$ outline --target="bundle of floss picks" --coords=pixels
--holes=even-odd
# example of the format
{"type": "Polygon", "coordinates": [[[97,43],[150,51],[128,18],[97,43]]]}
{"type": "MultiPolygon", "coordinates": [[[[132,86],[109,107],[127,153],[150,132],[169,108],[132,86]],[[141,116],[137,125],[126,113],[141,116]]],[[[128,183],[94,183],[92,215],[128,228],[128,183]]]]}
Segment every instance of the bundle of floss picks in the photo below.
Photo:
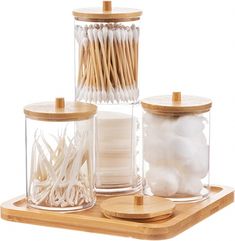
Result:
{"type": "Polygon", "coordinates": [[[206,119],[199,115],[189,115],[177,117],[171,117],[159,116],[148,113],[144,113],[143,120],[144,133],[143,140],[144,144],[143,149],[144,160],[149,163],[149,170],[146,174],[146,180],[153,194],[161,196],[173,196],[176,194],[198,195],[203,187],[201,180],[202,179],[207,176],[209,167],[209,147],[204,132],[206,119]]]}
{"type": "Polygon", "coordinates": [[[82,171],[84,167],[90,169],[89,153],[88,148],[88,131],[83,129],[83,131],[78,131],[74,134],[76,138],[70,138],[67,129],[63,131],[56,136],[49,135],[45,136],[43,132],[35,130],[34,141],[32,148],[31,163],[31,170],[29,184],[29,194],[30,200],[33,204],[48,207],[56,207],[63,208],[80,206],[89,204],[92,200],[93,195],[92,190],[93,188],[88,181],[88,175],[92,175],[89,170],[87,174],[82,171]]]}

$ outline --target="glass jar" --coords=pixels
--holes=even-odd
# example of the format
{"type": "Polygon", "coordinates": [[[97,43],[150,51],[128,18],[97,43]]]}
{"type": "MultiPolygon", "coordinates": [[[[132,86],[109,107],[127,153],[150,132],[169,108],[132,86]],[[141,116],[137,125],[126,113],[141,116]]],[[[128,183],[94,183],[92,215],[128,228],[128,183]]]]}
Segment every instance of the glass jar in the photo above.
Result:
{"type": "Polygon", "coordinates": [[[98,103],[109,103],[134,102],[138,100],[139,93],[138,88],[138,59],[139,37],[139,28],[138,23],[142,12],[136,9],[116,8],[112,8],[111,1],[103,1],[103,9],[99,8],[92,8],[80,9],[73,11],[75,22],[75,71],[76,99],[79,101],[98,103]]]}
{"type": "Polygon", "coordinates": [[[24,108],[25,118],[26,143],[27,187],[27,200],[30,207],[48,210],[69,211],[86,209],[91,207],[95,204],[94,171],[93,162],[95,161],[94,140],[94,116],[96,112],[96,105],[74,102],[64,102],[64,98],[57,98],[55,103],[51,102],[46,102],[29,105],[24,108]]]}
{"type": "Polygon", "coordinates": [[[159,96],[143,99],[141,103],[144,110],[143,115],[143,172],[145,180],[143,186],[144,194],[149,195],[155,195],[169,198],[175,201],[198,201],[208,197],[209,189],[209,161],[210,139],[210,116],[211,100],[204,98],[192,96],[181,96],[181,92],[174,92],[172,96],[159,96]]]}
{"type": "Polygon", "coordinates": [[[136,105],[139,96],[138,83],[138,60],[139,38],[139,20],[142,12],[136,9],[116,8],[112,8],[111,1],[103,1],[103,8],[93,8],[79,9],[72,12],[75,19],[75,92],[76,100],[88,103],[94,103],[98,105],[97,124],[97,146],[96,150],[97,154],[96,171],[96,189],[97,193],[109,195],[125,193],[130,193],[138,191],[141,186],[139,171],[137,147],[138,143],[136,132],[138,128],[137,111],[136,105]]]}
{"type": "Polygon", "coordinates": [[[140,161],[140,153],[138,153],[139,137],[139,125],[137,117],[138,106],[134,104],[113,105],[105,105],[99,106],[99,110],[97,114],[97,137],[96,152],[97,156],[96,163],[96,192],[102,194],[123,194],[136,192],[141,188],[140,161]]]}

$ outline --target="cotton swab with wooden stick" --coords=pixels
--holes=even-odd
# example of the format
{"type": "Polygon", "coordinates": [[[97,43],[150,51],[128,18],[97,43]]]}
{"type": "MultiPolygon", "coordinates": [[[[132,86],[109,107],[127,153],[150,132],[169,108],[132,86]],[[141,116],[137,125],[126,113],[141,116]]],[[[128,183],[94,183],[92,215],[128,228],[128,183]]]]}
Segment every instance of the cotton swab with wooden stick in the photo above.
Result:
{"type": "Polygon", "coordinates": [[[122,29],[121,32],[122,40],[122,44],[123,56],[125,68],[127,79],[128,84],[127,88],[129,92],[129,94],[132,100],[133,100],[134,96],[134,92],[133,79],[133,75],[131,71],[131,61],[128,60],[128,50],[126,48],[126,43],[128,43],[128,35],[126,30],[122,29]]]}
{"type": "Polygon", "coordinates": [[[115,29],[114,34],[115,38],[114,39],[114,48],[116,56],[114,58],[116,57],[117,63],[117,73],[119,77],[120,82],[124,95],[124,100],[127,101],[128,101],[128,93],[126,87],[125,78],[123,69],[123,65],[121,57],[121,52],[119,43],[120,39],[119,32],[118,33],[115,29]]]}
{"type": "MultiPolygon", "coordinates": [[[[134,47],[134,63],[135,69],[134,74],[136,75],[134,75],[136,83],[135,86],[136,86],[136,90],[138,91],[137,89],[138,73],[138,52],[139,44],[138,46],[139,34],[139,29],[137,28],[133,25],[132,24],[133,29],[134,37],[133,35],[134,47]]],[[[138,95],[138,93],[135,94],[138,95]]]]}
{"type": "Polygon", "coordinates": [[[79,26],[75,27],[75,37],[79,46],[78,59],[79,57],[77,88],[76,93],[76,97],[79,101],[84,100],[87,102],[94,102],[107,103],[136,101],[138,97],[138,87],[137,83],[138,67],[138,53],[139,29],[133,24],[130,28],[120,24],[93,24],[83,27],[79,26]]]}
{"type": "Polygon", "coordinates": [[[110,64],[111,73],[113,76],[115,84],[116,90],[117,94],[116,92],[117,99],[121,99],[121,101],[124,101],[124,94],[120,80],[118,76],[117,69],[116,58],[114,50],[114,39],[113,30],[109,30],[108,35],[109,39],[110,55],[110,60],[109,64],[110,64]]]}
{"type": "Polygon", "coordinates": [[[98,30],[98,38],[100,43],[102,55],[103,57],[103,64],[104,72],[106,76],[107,84],[107,86],[108,98],[112,101],[110,102],[114,102],[114,98],[113,89],[110,79],[110,75],[108,71],[108,68],[106,60],[105,47],[103,37],[103,35],[101,30],[98,30]]]}
{"type": "Polygon", "coordinates": [[[99,74],[97,63],[95,48],[93,33],[92,29],[90,28],[89,27],[87,34],[88,32],[88,38],[90,42],[90,45],[91,49],[90,47],[91,52],[90,50],[92,57],[92,63],[94,70],[95,74],[95,78],[93,80],[95,79],[97,81],[93,82],[93,94],[94,92],[93,98],[96,102],[96,98],[99,87],[99,86],[98,82],[99,78],[98,72],[99,74]]]}
{"type": "Polygon", "coordinates": [[[98,85],[98,93],[97,91],[98,101],[102,102],[101,101],[101,100],[106,99],[105,85],[104,81],[104,77],[102,69],[101,60],[101,55],[99,47],[98,36],[98,31],[95,27],[93,30],[93,34],[95,45],[95,53],[96,61],[98,68],[99,77],[99,81],[97,81],[98,85]]]}

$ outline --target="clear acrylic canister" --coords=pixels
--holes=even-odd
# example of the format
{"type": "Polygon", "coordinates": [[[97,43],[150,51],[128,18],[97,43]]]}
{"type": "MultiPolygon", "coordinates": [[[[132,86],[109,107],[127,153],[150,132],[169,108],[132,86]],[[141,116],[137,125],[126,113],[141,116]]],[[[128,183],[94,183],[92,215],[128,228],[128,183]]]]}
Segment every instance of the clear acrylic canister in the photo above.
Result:
{"type": "Polygon", "coordinates": [[[103,1],[103,8],[94,8],[78,9],[73,11],[73,15],[75,19],[75,26],[74,30],[75,42],[75,72],[76,100],[81,101],[99,103],[109,103],[132,102],[138,100],[138,59],[139,37],[139,19],[142,14],[141,10],[125,8],[112,8],[112,1],[103,1]]]}
{"type": "Polygon", "coordinates": [[[96,154],[97,152],[96,171],[96,187],[97,193],[109,195],[134,192],[138,191],[141,186],[138,163],[138,152],[137,148],[138,142],[137,132],[138,128],[138,122],[136,113],[139,94],[138,85],[138,60],[139,38],[139,21],[142,11],[135,9],[120,8],[112,7],[112,1],[103,1],[103,7],[80,9],[73,11],[73,15],[75,19],[75,90],[76,100],[88,103],[94,103],[98,106],[96,135],[97,143],[96,154]]]}
{"type": "Polygon", "coordinates": [[[63,98],[57,98],[55,102],[46,102],[29,105],[24,108],[25,117],[26,145],[27,184],[27,200],[30,207],[48,210],[69,211],[86,209],[92,207],[95,203],[94,170],[95,153],[94,146],[95,142],[94,133],[94,116],[96,113],[96,105],[74,102],[65,102],[63,98]]]}
{"type": "Polygon", "coordinates": [[[192,96],[181,95],[181,92],[173,92],[173,96],[158,96],[145,99],[141,101],[143,109],[143,173],[145,180],[143,184],[144,194],[160,196],[169,198],[175,201],[199,201],[208,197],[209,191],[209,168],[210,138],[210,111],[212,104],[210,99],[192,96]]]}

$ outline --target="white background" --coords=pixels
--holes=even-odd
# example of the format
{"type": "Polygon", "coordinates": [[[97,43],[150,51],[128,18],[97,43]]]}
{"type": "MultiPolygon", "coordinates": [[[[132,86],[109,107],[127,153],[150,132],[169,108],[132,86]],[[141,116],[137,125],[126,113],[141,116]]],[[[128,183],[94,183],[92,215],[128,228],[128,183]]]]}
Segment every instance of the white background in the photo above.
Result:
{"type": "MultiPolygon", "coordinates": [[[[234,89],[235,75],[235,0],[116,0],[113,5],[119,6],[140,8],[144,10],[141,26],[140,78],[141,97],[170,93],[174,90],[180,90],[186,94],[198,95],[213,98],[211,137],[211,182],[215,184],[226,185],[235,187],[235,93],[234,89]]],[[[87,6],[98,6],[102,1],[92,0],[87,1],[77,0],[0,0],[0,84],[1,121],[0,130],[0,203],[25,192],[24,120],[23,106],[37,101],[52,100],[57,96],[63,96],[67,99],[74,99],[73,60],[73,24],[72,9],[87,6]]],[[[1,239],[12,240],[20,237],[26,240],[82,240],[127,240],[123,238],[94,234],[13,223],[0,220],[1,239]]],[[[210,240],[235,240],[234,230],[235,206],[234,204],[217,213],[171,240],[204,240],[206,235],[210,240]]]]}

